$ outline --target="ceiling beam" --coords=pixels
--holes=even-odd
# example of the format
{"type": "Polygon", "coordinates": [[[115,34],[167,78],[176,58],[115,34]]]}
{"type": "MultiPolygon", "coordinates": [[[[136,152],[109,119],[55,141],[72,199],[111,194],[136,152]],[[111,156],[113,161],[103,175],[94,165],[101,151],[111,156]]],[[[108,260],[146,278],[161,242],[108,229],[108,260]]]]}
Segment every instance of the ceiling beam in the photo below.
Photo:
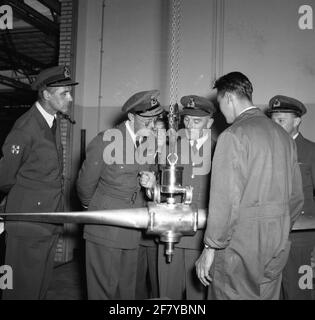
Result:
{"type": "Polygon", "coordinates": [[[36,0],[41,3],[48,8],[56,13],[60,16],[61,14],[61,5],[59,1],[57,0],[36,0]]]}
{"type": "Polygon", "coordinates": [[[7,0],[5,4],[11,5],[13,8],[14,15],[37,28],[46,34],[50,35],[51,34],[59,35],[59,24],[52,21],[47,18],[34,9],[29,6],[22,1],[20,0],[7,0]]]}
{"type": "MultiPolygon", "coordinates": [[[[48,66],[39,61],[35,59],[25,55],[17,51],[6,46],[0,44],[0,50],[1,52],[6,54],[7,58],[3,57],[3,60],[10,61],[16,65],[12,69],[16,70],[20,68],[24,67],[31,71],[38,71],[38,69],[42,69],[48,66]],[[15,67],[19,64],[19,68],[15,67]]],[[[0,56],[1,58],[1,53],[0,56]]]]}
{"type": "Polygon", "coordinates": [[[18,89],[27,90],[27,91],[32,89],[30,85],[17,80],[11,78],[6,76],[0,75],[0,83],[7,86],[18,89]]]}
{"type": "Polygon", "coordinates": [[[8,36],[15,39],[16,37],[20,38],[21,37],[26,37],[30,36],[32,38],[36,37],[38,42],[44,43],[49,47],[54,49],[57,50],[59,49],[59,36],[53,35],[49,35],[45,34],[40,30],[36,28],[32,27],[26,27],[21,29],[17,29],[7,30],[7,33],[2,35],[2,39],[6,40],[8,36]]]}

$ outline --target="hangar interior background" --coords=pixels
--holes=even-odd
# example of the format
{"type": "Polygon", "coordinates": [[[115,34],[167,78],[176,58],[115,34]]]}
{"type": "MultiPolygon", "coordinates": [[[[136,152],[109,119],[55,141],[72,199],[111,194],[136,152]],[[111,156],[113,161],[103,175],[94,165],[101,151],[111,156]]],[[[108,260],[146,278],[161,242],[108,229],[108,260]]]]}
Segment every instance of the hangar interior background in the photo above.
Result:
{"type": "MultiPolygon", "coordinates": [[[[70,115],[77,122],[74,126],[65,120],[62,126],[67,200],[68,210],[80,210],[73,186],[82,160],[82,129],[86,130],[86,144],[100,131],[112,127],[121,117],[120,107],[134,92],[153,89],[161,89],[160,101],[167,108],[170,102],[170,29],[171,9],[169,0],[23,0],[8,0],[0,2],[13,7],[14,24],[13,30],[0,30],[0,143],[2,144],[15,119],[35,101],[36,97],[29,87],[35,76],[41,69],[58,64],[67,64],[80,85],[73,91],[74,101],[70,115]]],[[[307,107],[308,112],[303,118],[301,132],[306,138],[315,141],[314,123],[315,119],[315,30],[300,30],[298,23],[300,16],[298,8],[308,2],[311,6],[313,1],[293,0],[262,1],[256,0],[181,0],[180,22],[180,45],[178,95],[195,94],[213,98],[212,83],[218,76],[231,71],[241,71],[249,77],[254,87],[254,103],[264,110],[272,96],[279,94],[287,95],[301,100],[307,107]]],[[[78,227],[67,224],[56,255],[56,261],[72,260],[73,250],[78,244],[77,239],[78,227]]],[[[219,134],[220,128],[214,127],[214,134],[219,134]]]]}

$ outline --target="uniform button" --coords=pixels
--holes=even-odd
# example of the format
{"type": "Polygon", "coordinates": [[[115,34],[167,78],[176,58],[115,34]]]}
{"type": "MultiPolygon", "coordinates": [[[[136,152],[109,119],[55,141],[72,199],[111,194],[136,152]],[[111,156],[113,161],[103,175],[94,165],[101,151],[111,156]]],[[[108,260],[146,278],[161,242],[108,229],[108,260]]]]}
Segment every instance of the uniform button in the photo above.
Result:
{"type": "Polygon", "coordinates": [[[304,214],[306,212],[302,211],[301,210],[301,214],[304,214]]]}
{"type": "Polygon", "coordinates": [[[38,202],[37,205],[40,206],[41,204],[41,202],[38,202]]]}
{"type": "Polygon", "coordinates": [[[194,161],[192,164],[193,168],[195,165],[194,161]]]}
{"type": "Polygon", "coordinates": [[[194,174],[193,175],[192,173],[191,178],[194,179],[194,174]]]}

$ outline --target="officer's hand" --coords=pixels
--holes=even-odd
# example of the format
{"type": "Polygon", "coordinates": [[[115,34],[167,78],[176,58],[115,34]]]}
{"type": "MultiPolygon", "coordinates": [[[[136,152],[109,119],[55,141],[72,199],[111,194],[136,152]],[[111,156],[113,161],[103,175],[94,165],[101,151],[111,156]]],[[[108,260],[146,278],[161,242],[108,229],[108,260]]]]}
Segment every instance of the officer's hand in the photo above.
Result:
{"type": "Polygon", "coordinates": [[[204,249],[201,255],[197,261],[195,262],[197,276],[204,286],[208,286],[212,280],[212,279],[209,274],[212,263],[213,263],[214,255],[215,250],[210,248],[206,249],[204,249]]]}
{"type": "Polygon", "coordinates": [[[142,171],[141,173],[140,171],[140,184],[145,188],[153,188],[156,184],[156,180],[155,176],[153,172],[146,171],[142,171]]]}

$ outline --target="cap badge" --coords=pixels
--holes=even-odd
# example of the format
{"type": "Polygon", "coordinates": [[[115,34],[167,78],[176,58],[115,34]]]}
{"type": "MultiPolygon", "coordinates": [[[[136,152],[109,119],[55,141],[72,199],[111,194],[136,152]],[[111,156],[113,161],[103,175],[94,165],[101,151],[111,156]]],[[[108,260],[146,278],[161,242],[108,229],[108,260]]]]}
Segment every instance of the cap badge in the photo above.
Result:
{"type": "Polygon", "coordinates": [[[188,108],[195,108],[196,107],[194,98],[189,98],[189,101],[187,105],[188,108]]]}
{"type": "Polygon", "coordinates": [[[280,107],[281,104],[279,100],[277,99],[276,99],[273,104],[273,107],[280,107]]]}
{"type": "Polygon", "coordinates": [[[151,107],[156,106],[158,103],[158,101],[156,97],[155,96],[151,96],[151,107]]]}
{"type": "Polygon", "coordinates": [[[70,78],[70,70],[66,67],[64,67],[64,77],[66,78],[70,78]]]}

